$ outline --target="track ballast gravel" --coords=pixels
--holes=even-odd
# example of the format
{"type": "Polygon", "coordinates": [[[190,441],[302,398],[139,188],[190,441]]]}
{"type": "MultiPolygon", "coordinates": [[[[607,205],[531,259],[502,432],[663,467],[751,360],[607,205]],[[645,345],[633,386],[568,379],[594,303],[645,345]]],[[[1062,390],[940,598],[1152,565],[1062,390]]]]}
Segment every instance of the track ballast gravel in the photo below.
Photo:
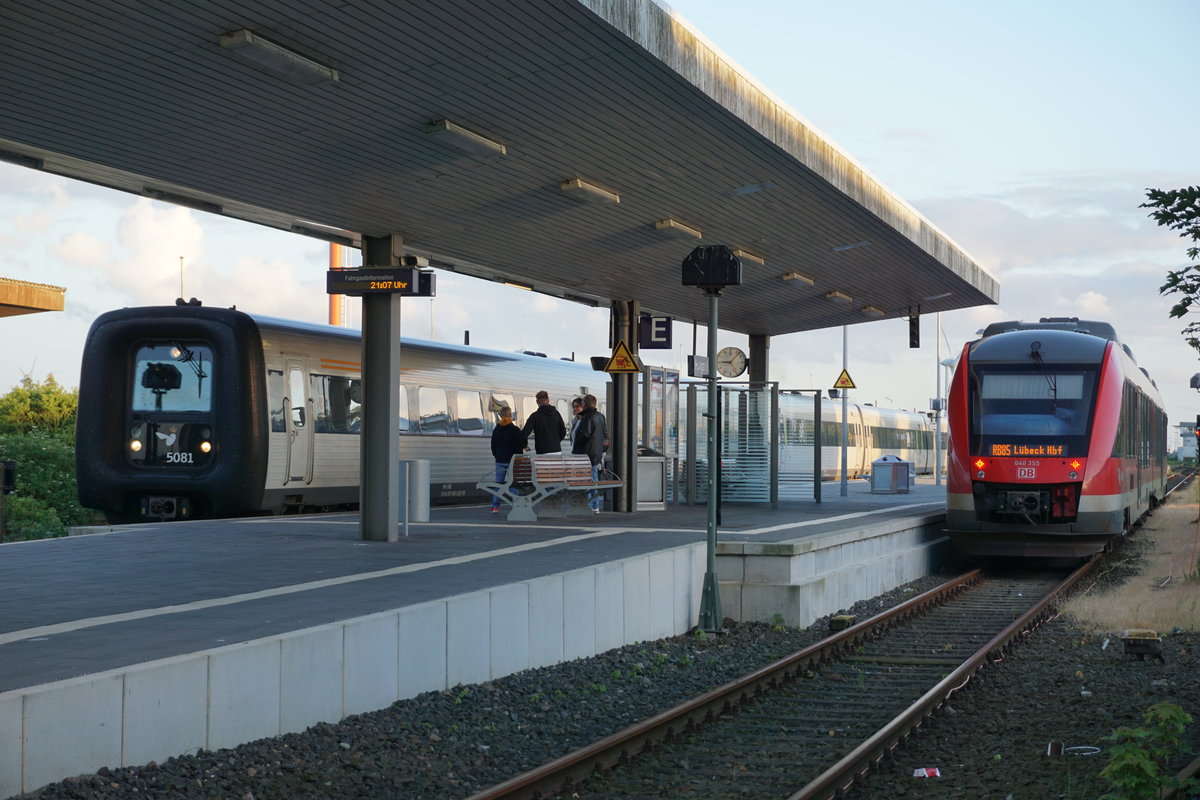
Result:
{"type": "MultiPolygon", "coordinates": [[[[38,800],[92,798],[267,800],[459,799],[625,727],[816,641],[827,632],[827,618],[804,630],[761,624],[731,624],[723,636],[682,636],[627,646],[590,658],[524,672],[492,682],[424,694],[379,711],[226,750],[201,752],[142,767],[106,770],[51,785],[27,796],[38,800]]],[[[1164,640],[1165,663],[1128,659],[1115,635],[1084,634],[1060,617],[1042,626],[1038,633],[967,685],[896,756],[854,791],[853,798],[996,798],[1002,800],[1097,797],[1105,792],[1096,775],[1106,762],[1107,736],[1117,725],[1142,725],[1141,715],[1152,703],[1169,700],[1200,717],[1200,637],[1185,633],[1164,640]],[[1050,739],[1063,742],[1068,754],[1054,758],[1044,755],[1050,739]],[[942,778],[913,778],[913,770],[937,766],[942,778]]],[[[942,582],[931,576],[845,610],[863,619],[942,582]]],[[[1200,741],[1195,723],[1187,734],[1193,749],[1200,741]]],[[[1120,570],[1107,573],[1104,581],[1121,581],[1120,570]]]]}

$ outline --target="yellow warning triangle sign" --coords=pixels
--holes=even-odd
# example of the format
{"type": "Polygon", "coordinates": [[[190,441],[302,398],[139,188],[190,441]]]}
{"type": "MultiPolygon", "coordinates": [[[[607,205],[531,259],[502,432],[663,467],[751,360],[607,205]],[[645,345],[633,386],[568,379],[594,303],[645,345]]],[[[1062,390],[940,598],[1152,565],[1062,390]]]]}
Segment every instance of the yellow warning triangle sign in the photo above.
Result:
{"type": "Polygon", "coordinates": [[[619,340],[603,371],[609,373],[637,373],[642,371],[641,365],[637,358],[630,351],[624,340],[619,340]]]}
{"type": "Polygon", "coordinates": [[[840,374],[833,387],[837,389],[855,389],[856,387],[847,370],[843,369],[840,374]]]}

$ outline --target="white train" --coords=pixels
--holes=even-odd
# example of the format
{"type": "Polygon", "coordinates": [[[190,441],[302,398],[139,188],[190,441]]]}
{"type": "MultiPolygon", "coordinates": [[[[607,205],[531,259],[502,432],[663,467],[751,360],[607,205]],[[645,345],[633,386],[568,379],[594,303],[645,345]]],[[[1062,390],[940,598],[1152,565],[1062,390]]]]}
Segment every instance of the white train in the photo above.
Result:
{"type": "MultiPolygon", "coordinates": [[[[235,310],[184,305],[125,309],[104,314],[92,325],[84,350],[77,429],[77,476],[80,504],[102,510],[111,521],[223,517],[318,508],[351,507],[359,501],[360,332],[253,316],[235,310]]],[[[430,460],[430,503],[443,504],[481,496],[474,484],[492,469],[490,435],[500,406],[510,406],[519,425],[536,406],[535,393],[544,388],[567,420],[570,398],[590,392],[604,398],[607,376],[584,364],[455,345],[405,339],[402,343],[400,458],[430,460]]]]}
{"type": "MultiPolygon", "coordinates": [[[[77,479],[80,504],[103,511],[111,522],[226,517],[310,509],[351,508],[359,502],[360,332],[250,315],[231,309],[179,305],[122,309],[99,316],[89,332],[82,360],[76,442],[77,479]]],[[[485,499],[474,484],[493,469],[489,441],[499,407],[509,405],[518,425],[536,408],[535,392],[545,389],[567,420],[570,398],[589,393],[604,399],[608,377],[587,364],[405,338],[401,345],[400,458],[430,461],[430,503],[443,504],[485,499]]],[[[851,405],[848,459],[854,477],[869,473],[871,461],[885,453],[900,455],[923,471],[930,470],[932,441],[924,415],[851,405]]],[[[812,468],[812,397],[780,394],[780,478],[812,468]]],[[[841,401],[824,402],[822,474],[828,479],[839,475],[841,401]]]]}

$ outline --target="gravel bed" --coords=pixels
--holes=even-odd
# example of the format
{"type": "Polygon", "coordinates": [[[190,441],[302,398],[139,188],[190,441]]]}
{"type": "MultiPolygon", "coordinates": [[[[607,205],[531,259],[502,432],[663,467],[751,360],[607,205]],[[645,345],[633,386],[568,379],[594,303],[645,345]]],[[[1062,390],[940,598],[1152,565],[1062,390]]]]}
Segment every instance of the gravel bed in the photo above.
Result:
{"type": "MultiPolygon", "coordinates": [[[[228,800],[405,798],[460,799],[692,697],[813,642],[826,633],[827,619],[804,630],[761,624],[731,624],[721,636],[683,636],[626,646],[591,658],[528,671],[488,683],[423,694],[380,711],[227,750],[207,751],[141,767],[115,769],[63,781],[26,796],[40,800],[86,798],[221,798],[228,800]]],[[[1190,710],[1200,709],[1200,680],[1196,680],[1200,637],[1184,634],[1165,641],[1166,662],[1126,660],[1119,641],[1078,632],[1059,618],[957,694],[947,707],[855,793],[854,798],[1098,798],[1095,774],[1104,765],[1104,755],[1045,757],[1047,741],[1107,748],[1101,739],[1119,725],[1139,725],[1146,706],[1168,699],[1190,710]],[[942,769],[943,779],[913,779],[913,767],[942,769]]],[[[930,576],[846,610],[862,619],[936,585],[945,577],[930,576]]],[[[1118,570],[1104,580],[1121,580],[1118,570]]]]}

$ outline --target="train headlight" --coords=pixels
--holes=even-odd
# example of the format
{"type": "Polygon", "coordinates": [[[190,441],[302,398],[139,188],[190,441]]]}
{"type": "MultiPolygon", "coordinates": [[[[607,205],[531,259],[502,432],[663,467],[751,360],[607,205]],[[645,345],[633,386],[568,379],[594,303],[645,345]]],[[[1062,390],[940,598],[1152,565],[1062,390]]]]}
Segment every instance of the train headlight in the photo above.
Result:
{"type": "Polygon", "coordinates": [[[142,443],[139,439],[134,439],[130,441],[129,447],[131,451],[135,453],[140,452],[142,448],[142,443]]]}
{"type": "Polygon", "coordinates": [[[209,453],[212,448],[211,442],[207,441],[202,441],[199,445],[199,449],[204,453],[209,453]]]}

